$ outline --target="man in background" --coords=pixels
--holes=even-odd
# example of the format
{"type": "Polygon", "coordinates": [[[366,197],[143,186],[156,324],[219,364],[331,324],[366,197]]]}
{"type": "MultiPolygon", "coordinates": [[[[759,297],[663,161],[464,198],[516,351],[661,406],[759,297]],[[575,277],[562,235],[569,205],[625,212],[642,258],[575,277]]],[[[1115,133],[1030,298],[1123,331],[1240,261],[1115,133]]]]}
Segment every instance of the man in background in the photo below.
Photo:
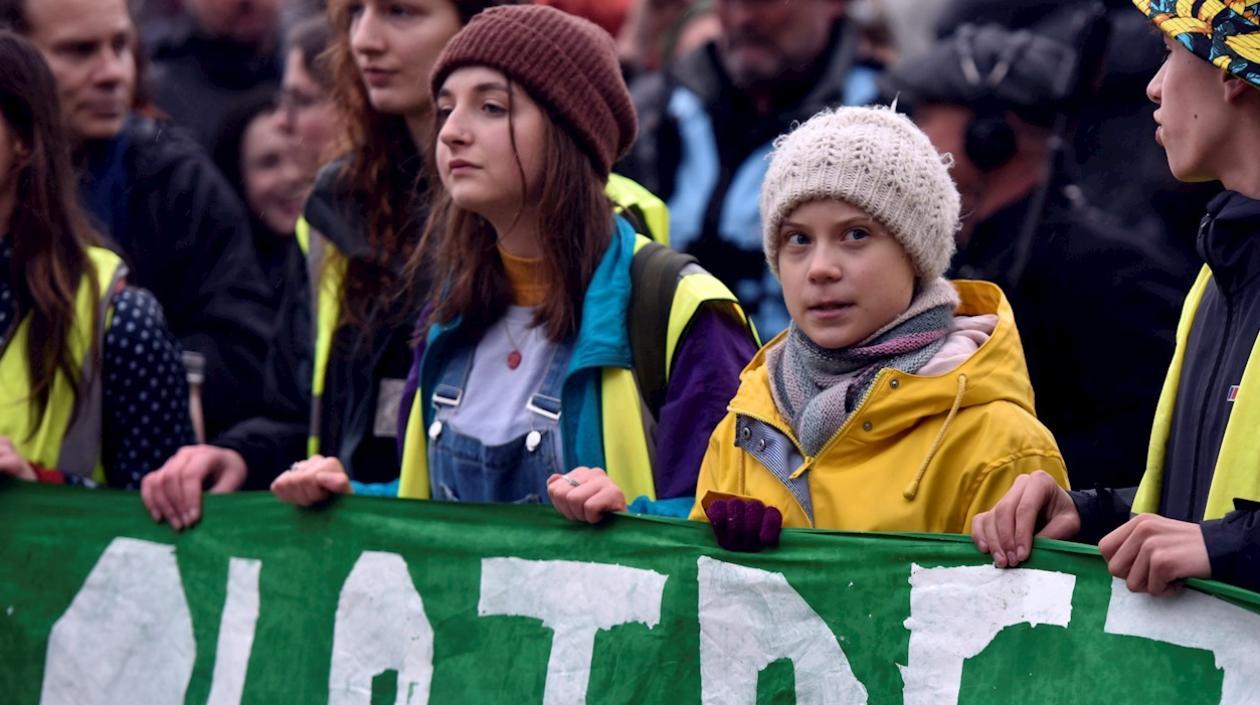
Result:
{"type": "Polygon", "coordinates": [[[722,37],[685,56],[660,73],[643,76],[631,86],[640,120],[640,133],[631,153],[615,169],[667,200],[671,214],[671,246],[696,256],[704,267],[732,288],[766,340],[786,327],[789,320],[778,285],[765,265],[757,200],[773,139],[826,107],[864,104],[874,99],[876,70],[858,62],[856,30],[844,20],[843,0],[795,0],[791,2],[765,2],[758,0],[716,0],[713,4],[722,29],[722,37]]]}
{"type": "Polygon", "coordinates": [[[1177,312],[1192,275],[1191,265],[1161,239],[1159,227],[1127,228],[1086,202],[1081,189],[1059,169],[1052,168],[1051,140],[1057,116],[1071,108],[1058,76],[1075,60],[1075,48],[1029,32],[966,25],[921,56],[902,63],[883,78],[883,96],[913,109],[913,117],[939,150],[954,157],[951,173],[963,197],[963,222],[951,277],[992,281],[1002,287],[1011,302],[1027,358],[1038,416],[1055,433],[1074,487],[1122,486],[1136,482],[1142,467],[1160,383],[1172,353],[1177,312]]]}
{"type": "Polygon", "coordinates": [[[168,24],[158,36],[150,37],[151,82],[155,104],[177,124],[189,130],[207,151],[214,151],[213,141],[219,133],[224,117],[232,108],[235,99],[263,86],[279,87],[283,65],[280,20],[282,0],[184,0],[185,17],[180,21],[168,24]]]}
{"type": "Polygon", "coordinates": [[[124,255],[130,270],[129,283],[150,290],[162,305],[169,327],[186,350],[204,358],[203,406],[205,435],[209,438],[253,412],[271,323],[266,312],[264,282],[252,253],[248,221],[240,202],[200,147],[168,126],[131,111],[137,75],[135,30],[123,0],[0,0],[0,25],[16,30],[39,47],[56,78],[66,125],[76,145],[75,156],[81,171],[80,192],[100,232],[124,255]]]}

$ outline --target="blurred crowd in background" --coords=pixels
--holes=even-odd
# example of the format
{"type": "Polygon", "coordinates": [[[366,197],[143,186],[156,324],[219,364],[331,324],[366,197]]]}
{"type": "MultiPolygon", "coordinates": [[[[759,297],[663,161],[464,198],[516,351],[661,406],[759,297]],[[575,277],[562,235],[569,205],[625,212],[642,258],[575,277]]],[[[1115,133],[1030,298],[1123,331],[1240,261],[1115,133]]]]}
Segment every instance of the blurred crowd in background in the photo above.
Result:
{"type": "MultiPolygon", "coordinates": [[[[766,269],[757,199],[773,139],[827,106],[886,103],[910,114],[941,152],[951,153],[964,216],[951,276],[996,281],[1011,299],[1027,355],[1039,416],[1055,434],[1076,486],[1131,486],[1143,467],[1150,420],[1171,352],[1178,308],[1197,267],[1194,243],[1197,221],[1219,186],[1182,184],[1173,179],[1153,135],[1152,105],[1144,88],[1164,57],[1161,39],[1128,0],[1096,2],[1065,0],[544,0],[565,11],[587,17],[614,36],[640,121],[637,143],[613,169],[657,194],[669,207],[670,245],[695,257],[735,293],[766,341],[789,324],[779,285],[766,269]]],[[[310,300],[294,305],[303,315],[285,318],[285,288],[311,288],[298,217],[316,221],[321,200],[310,198],[322,168],[364,142],[352,108],[336,97],[339,78],[329,52],[336,38],[327,7],[313,0],[130,0],[130,22],[109,12],[114,0],[6,0],[7,20],[49,53],[76,148],[82,194],[97,227],[128,253],[131,283],[152,291],[183,348],[200,356],[198,438],[209,442],[265,409],[266,367],[288,363],[295,379],[310,380],[310,359],[276,362],[277,319],[290,339],[311,339],[310,300]],[[123,95],[130,108],[121,128],[100,117],[109,107],[74,102],[123,95]],[[90,66],[101,26],[113,26],[114,67],[90,66]],[[90,26],[79,45],[56,42],[90,26]]],[[[424,13],[441,0],[371,1],[385,13],[424,13]]],[[[173,445],[163,445],[135,467],[162,465],[173,445]]],[[[395,166],[415,174],[414,154],[399,153],[395,166]]],[[[381,171],[382,194],[393,176],[381,171]]]]}

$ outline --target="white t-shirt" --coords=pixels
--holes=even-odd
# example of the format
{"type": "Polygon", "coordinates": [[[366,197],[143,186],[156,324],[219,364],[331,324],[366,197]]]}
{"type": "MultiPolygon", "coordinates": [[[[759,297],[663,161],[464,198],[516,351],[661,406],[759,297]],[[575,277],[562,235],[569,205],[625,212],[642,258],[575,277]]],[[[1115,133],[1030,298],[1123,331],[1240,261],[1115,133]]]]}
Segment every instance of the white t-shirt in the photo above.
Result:
{"type": "Polygon", "coordinates": [[[551,361],[559,346],[548,339],[543,329],[531,327],[536,310],[532,307],[510,306],[504,316],[485,333],[474,353],[472,366],[461,403],[447,420],[447,424],[461,434],[472,437],[487,446],[499,445],[526,434],[549,422],[526,408],[531,397],[539,391],[551,361]],[[508,366],[509,354],[515,350],[521,354],[521,364],[514,370],[508,366]]]}

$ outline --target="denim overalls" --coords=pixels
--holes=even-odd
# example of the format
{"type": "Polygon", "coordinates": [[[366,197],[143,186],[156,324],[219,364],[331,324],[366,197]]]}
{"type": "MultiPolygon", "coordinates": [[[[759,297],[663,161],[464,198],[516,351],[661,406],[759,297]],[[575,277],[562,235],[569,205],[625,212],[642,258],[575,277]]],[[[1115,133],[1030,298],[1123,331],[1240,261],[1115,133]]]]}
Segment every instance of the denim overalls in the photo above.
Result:
{"type": "Polygon", "coordinates": [[[462,344],[446,363],[432,397],[434,420],[429,429],[428,462],[432,498],[441,501],[512,503],[547,503],[546,480],[552,473],[565,473],[559,423],[561,412],[561,393],[573,344],[568,341],[552,348],[552,356],[541,383],[530,397],[526,407],[530,420],[530,431],[501,445],[487,446],[474,438],[460,433],[449,425],[450,418],[461,404],[473,362],[475,344],[462,344]]]}

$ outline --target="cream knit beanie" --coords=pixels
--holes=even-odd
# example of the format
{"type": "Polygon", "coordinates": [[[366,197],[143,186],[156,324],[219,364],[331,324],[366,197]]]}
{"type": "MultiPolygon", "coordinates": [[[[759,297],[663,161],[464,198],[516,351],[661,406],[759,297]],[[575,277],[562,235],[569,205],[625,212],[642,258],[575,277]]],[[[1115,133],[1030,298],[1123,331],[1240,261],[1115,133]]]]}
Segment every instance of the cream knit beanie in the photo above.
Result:
{"type": "Polygon", "coordinates": [[[760,204],[766,257],[773,273],[778,276],[779,227],[783,219],[802,203],[815,200],[840,199],[865,211],[889,230],[910,255],[921,281],[931,281],[944,274],[956,249],[954,238],[960,219],[960,196],[947,170],[953,159],[940,156],[924,133],[903,115],[884,107],[844,107],[820,112],[793,131],[778,138],[762,188],[760,204]]]}

